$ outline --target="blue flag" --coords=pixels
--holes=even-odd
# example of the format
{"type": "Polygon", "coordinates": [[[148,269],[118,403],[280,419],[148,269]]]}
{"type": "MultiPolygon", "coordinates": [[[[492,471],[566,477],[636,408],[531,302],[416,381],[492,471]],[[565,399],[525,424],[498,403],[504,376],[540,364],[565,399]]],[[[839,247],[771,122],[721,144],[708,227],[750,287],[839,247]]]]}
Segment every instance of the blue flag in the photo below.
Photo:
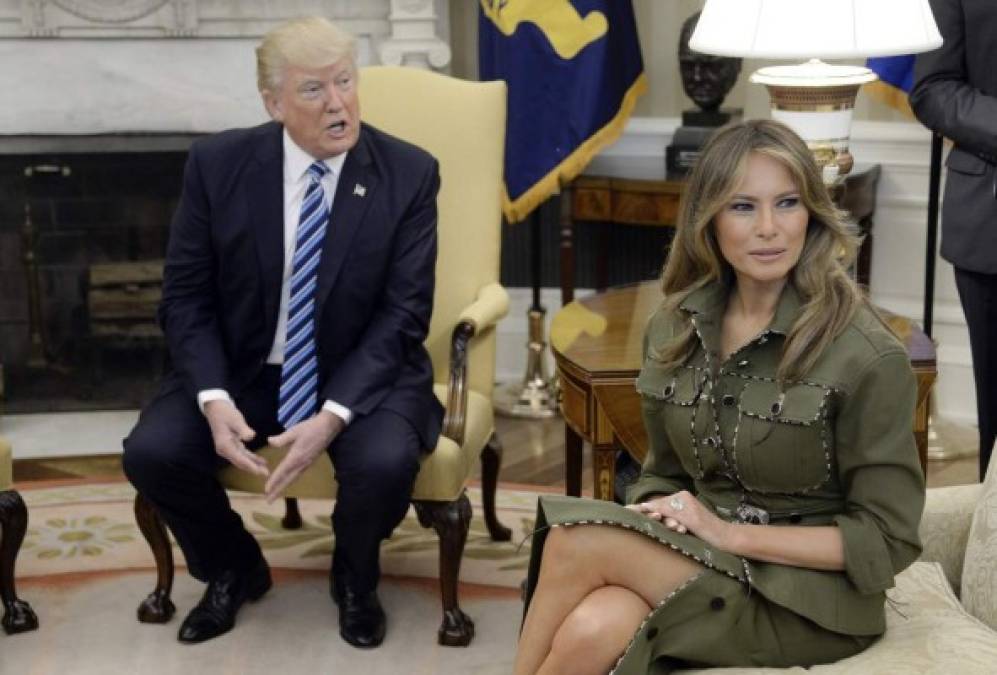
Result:
{"type": "Polygon", "coordinates": [[[913,117],[907,98],[909,93],[913,86],[915,55],[901,55],[897,56],[869,58],[866,64],[880,79],[875,82],[866,85],[866,92],[889,105],[908,114],[913,117]]]}
{"type": "Polygon", "coordinates": [[[602,148],[618,139],[638,97],[647,89],[631,0],[480,0],[479,23],[479,74],[481,80],[503,79],[508,84],[508,101],[503,206],[508,222],[519,222],[558,189],[560,184],[576,177],[602,148]]]}

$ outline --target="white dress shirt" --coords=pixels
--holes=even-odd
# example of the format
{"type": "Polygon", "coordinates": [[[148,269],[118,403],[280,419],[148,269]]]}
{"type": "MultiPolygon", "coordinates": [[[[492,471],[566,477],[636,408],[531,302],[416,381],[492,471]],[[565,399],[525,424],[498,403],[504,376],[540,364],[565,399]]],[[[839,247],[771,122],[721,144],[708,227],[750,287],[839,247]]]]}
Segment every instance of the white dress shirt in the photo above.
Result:
{"type": "MultiPolygon", "coordinates": [[[[267,364],[278,365],[283,363],[286,340],[290,286],[289,281],[293,271],[293,262],[301,206],[310,181],[307,170],[316,160],[297,145],[285,129],[283,133],[284,242],[284,265],[277,324],[274,341],[267,360],[267,364]]],[[[322,161],[330,171],[321,179],[326,207],[331,207],[347,152],[322,161]]],[[[225,389],[209,389],[198,392],[198,403],[202,410],[209,400],[233,400],[225,389]]],[[[349,409],[331,400],[326,400],[322,408],[337,415],[348,425],[353,414],[349,409]]]]}

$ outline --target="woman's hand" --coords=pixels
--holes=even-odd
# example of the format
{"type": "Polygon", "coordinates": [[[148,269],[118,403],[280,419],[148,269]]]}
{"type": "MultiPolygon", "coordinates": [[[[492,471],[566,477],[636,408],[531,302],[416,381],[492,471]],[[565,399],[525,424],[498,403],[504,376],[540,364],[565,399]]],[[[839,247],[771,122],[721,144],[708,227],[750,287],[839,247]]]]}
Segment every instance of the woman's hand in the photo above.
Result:
{"type": "Polygon", "coordinates": [[[691,533],[719,550],[728,550],[728,542],[733,533],[732,524],[719,518],[688,491],[682,491],[674,494],[627,506],[630,510],[635,510],[663,523],[666,527],[680,533],[691,533]]]}

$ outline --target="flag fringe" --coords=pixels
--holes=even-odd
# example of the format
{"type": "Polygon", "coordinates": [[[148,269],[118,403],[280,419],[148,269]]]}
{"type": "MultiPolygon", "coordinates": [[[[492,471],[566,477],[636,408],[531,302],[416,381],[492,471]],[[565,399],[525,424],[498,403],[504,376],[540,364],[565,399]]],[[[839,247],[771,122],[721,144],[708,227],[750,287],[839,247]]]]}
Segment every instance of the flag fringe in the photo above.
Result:
{"type": "Polygon", "coordinates": [[[566,158],[515,200],[509,198],[507,187],[503,181],[502,192],[503,211],[508,222],[515,223],[523,220],[536,208],[559,189],[562,183],[570,182],[581,173],[593,158],[605,147],[616,141],[623,132],[627,120],[632,112],[638,97],[644,94],[648,88],[646,74],[642,71],[622,98],[618,112],[609,122],[587,139],[566,158]]]}
{"type": "Polygon", "coordinates": [[[881,80],[864,85],[864,91],[874,99],[891,107],[900,112],[911,119],[916,119],[914,114],[910,106],[907,93],[896,87],[881,80]]]}

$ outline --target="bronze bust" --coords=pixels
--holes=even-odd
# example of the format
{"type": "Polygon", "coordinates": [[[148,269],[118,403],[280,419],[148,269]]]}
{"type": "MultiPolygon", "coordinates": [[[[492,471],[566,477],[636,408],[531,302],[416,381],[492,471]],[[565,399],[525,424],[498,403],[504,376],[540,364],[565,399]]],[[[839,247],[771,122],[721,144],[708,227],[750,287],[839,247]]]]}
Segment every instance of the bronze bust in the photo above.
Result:
{"type": "Polygon", "coordinates": [[[690,49],[689,42],[700,16],[698,11],[683,23],[679,38],[678,55],[683,88],[688,97],[694,101],[698,108],[682,111],[682,125],[676,129],[670,144],[666,149],[666,174],[669,179],[682,179],[698,158],[700,148],[716,128],[741,117],[742,110],[721,110],[720,106],[734,85],[741,70],[741,59],[704,54],[690,49]]]}
{"type": "Polygon", "coordinates": [[[717,112],[726,97],[734,85],[740,72],[742,60],[740,58],[716,56],[693,51],[689,47],[689,41],[699,19],[700,12],[696,12],[684,22],[680,33],[678,55],[683,88],[687,96],[693,100],[704,112],[717,112]]]}

